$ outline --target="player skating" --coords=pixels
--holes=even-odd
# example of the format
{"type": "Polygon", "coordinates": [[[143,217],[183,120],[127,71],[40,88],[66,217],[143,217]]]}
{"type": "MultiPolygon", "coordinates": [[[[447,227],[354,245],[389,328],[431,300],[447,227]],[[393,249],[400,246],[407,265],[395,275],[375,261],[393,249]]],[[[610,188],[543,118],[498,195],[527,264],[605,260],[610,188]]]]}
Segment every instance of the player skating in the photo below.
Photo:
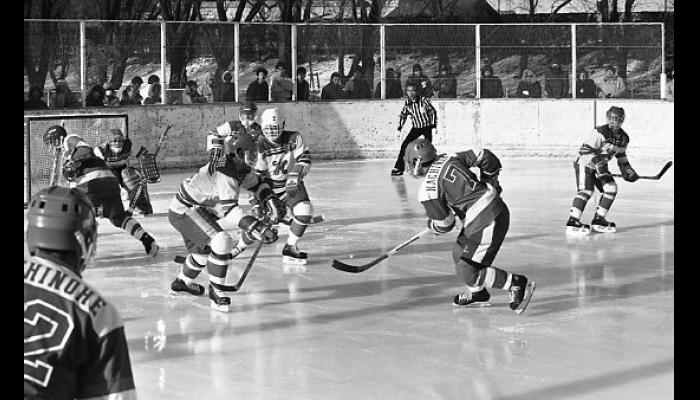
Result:
{"type": "Polygon", "coordinates": [[[640,178],[627,160],[626,149],[629,143],[629,135],[621,128],[625,115],[624,110],[620,107],[613,106],[606,112],[607,124],[595,128],[588,138],[582,145],[579,151],[579,157],[574,161],[578,191],[570,210],[570,217],[566,224],[567,232],[586,234],[590,233],[591,227],[598,232],[607,233],[616,232],[616,225],[605,218],[617,194],[617,185],[608,168],[608,162],[615,156],[623,178],[629,182],[634,182],[640,178]],[[584,209],[593,193],[595,187],[602,193],[590,227],[580,221],[584,209]]]}
{"type": "MultiPolygon", "coordinates": [[[[255,143],[258,139],[261,133],[260,125],[255,121],[258,109],[257,105],[253,102],[244,102],[239,109],[239,120],[228,121],[219,126],[212,131],[210,136],[217,138],[223,138],[227,142],[233,139],[238,145],[238,149],[243,152],[239,156],[249,165],[254,166],[257,155],[255,143]]],[[[214,160],[222,160],[222,154],[212,154],[214,160]]]]}
{"type": "Polygon", "coordinates": [[[53,186],[40,191],[30,199],[27,214],[26,242],[31,258],[24,263],[24,399],[107,399],[135,399],[136,396],[127,343],[121,318],[117,310],[93,287],[83,280],[82,274],[94,255],[97,239],[97,227],[94,206],[86,195],[76,188],[53,186]]]}
{"type": "Polygon", "coordinates": [[[307,263],[308,254],[298,249],[297,245],[298,241],[303,235],[308,225],[312,220],[313,208],[303,180],[308,174],[311,164],[310,153],[299,132],[285,130],[285,117],[278,108],[264,110],[261,116],[261,126],[263,135],[257,143],[258,155],[255,167],[255,172],[263,177],[280,199],[284,201],[290,211],[291,219],[288,238],[282,252],[284,262],[303,265],[307,263]]]}
{"type": "Polygon", "coordinates": [[[63,146],[63,173],[67,180],[76,184],[78,189],[86,193],[94,205],[102,209],[102,216],[108,218],[113,225],[124,230],[143,244],[146,253],[151,256],[155,256],[159,249],[153,237],[147,233],[137,221],[130,216],[126,214],[121,200],[118,180],[104,161],[95,154],[93,147],[74,134],[68,135],[65,129],[60,126],[52,126],[45,132],[44,143],[63,146]]]}
{"type": "Polygon", "coordinates": [[[489,149],[474,149],[452,154],[438,154],[431,141],[421,138],[408,145],[405,156],[405,166],[413,177],[425,177],[419,189],[418,197],[428,216],[428,227],[438,236],[451,231],[455,225],[455,214],[463,224],[452,252],[457,275],[466,286],[467,291],[454,297],[453,304],[461,306],[488,302],[490,295],[486,288],[494,288],[508,291],[510,296],[510,308],[520,314],[526,309],[536,285],[523,275],[511,273],[491,265],[508,231],[510,214],[507,206],[500,196],[501,189],[498,178],[502,163],[489,149]],[[477,166],[482,174],[479,180],[470,169],[477,166]]]}
{"type": "Polygon", "coordinates": [[[136,209],[144,215],[152,214],[153,210],[149,198],[146,182],[143,178],[138,170],[128,165],[132,154],[132,143],[130,139],[125,137],[120,129],[111,129],[110,132],[112,136],[109,141],[102,144],[95,148],[95,154],[99,157],[105,160],[106,165],[109,167],[117,178],[121,187],[127,191],[129,204],[133,202],[136,209]],[[138,193],[138,189],[140,185],[144,185],[138,199],[133,200],[134,196],[138,193]]]}
{"type": "MultiPolygon", "coordinates": [[[[206,266],[209,277],[209,296],[212,309],[228,313],[231,301],[226,292],[234,291],[225,282],[229,262],[233,256],[232,251],[236,250],[233,237],[221,227],[219,219],[225,218],[226,225],[238,226],[242,232],[241,236],[251,243],[257,239],[269,244],[277,240],[277,232],[270,226],[284,216],[285,206],[270,189],[237,154],[236,142],[229,142],[223,147],[219,147],[224,156],[222,165],[215,167],[211,173],[209,163],[201,168],[192,176],[184,180],[180,186],[178,192],[171,201],[168,214],[169,222],[183,237],[188,254],[177,277],[171,284],[171,290],[178,292],[186,292],[198,296],[204,294],[204,287],[193,281],[206,266]],[[265,221],[249,215],[245,215],[238,203],[239,194],[241,187],[251,191],[265,204],[269,214],[265,221]]],[[[210,146],[224,146],[215,143],[210,146]]]]}

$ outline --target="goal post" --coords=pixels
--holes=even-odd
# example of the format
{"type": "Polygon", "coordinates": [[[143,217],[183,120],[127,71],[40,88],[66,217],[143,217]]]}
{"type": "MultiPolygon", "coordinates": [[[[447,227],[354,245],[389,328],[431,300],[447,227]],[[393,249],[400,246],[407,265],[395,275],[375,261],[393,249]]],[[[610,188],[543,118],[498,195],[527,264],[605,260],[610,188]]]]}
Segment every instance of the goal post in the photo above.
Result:
{"type": "MultiPolygon", "coordinates": [[[[44,144],[42,138],[44,133],[50,126],[61,125],[65,128],[68,134],[77,134],[92,146],[97,146],[111,139],[110,129],[119,128],[128,138],[128,114],[93,113],[95,114],[79,114],[28,116],[24,115],[24,126],[25,130],[24,143],[24,203],[25,209],[32,195],[50,184],[52,177],[52,172],[56,173],[57,164],[59,169],[63,161],[59,159],[60,155],[52,146],[44,144]]],[[[68,183],[59,171],[56,184],[68,187],[68,183]]]]}

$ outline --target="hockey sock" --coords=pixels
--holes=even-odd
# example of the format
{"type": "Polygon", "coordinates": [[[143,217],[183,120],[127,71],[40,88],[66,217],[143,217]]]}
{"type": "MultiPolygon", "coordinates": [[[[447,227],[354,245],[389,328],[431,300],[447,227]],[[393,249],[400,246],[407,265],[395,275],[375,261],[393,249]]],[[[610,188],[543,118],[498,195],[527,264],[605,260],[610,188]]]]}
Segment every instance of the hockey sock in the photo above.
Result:
{"type": "Polygon", "coordinates": [[[210,241],[210,246],[211,250],[206,263],[210,283],[214,284],[225,285],[225,280],[231,255],[231,251],[233,246],[233,238],[225,232],[219,232],[214,235],[210,241]]]}
{"type": "MultiPolygon", "coordinates": [[[[290,245],[291,246],[296,246],[297,243],[300,238],[301,234],[296,234],[290,227],[290,229],[286,244],[290,245]]],[[[304,225],[299,225],[304,228],[301,233],[303,234],[304,229],[305,230],[306,226],[304,225]]],[[[293,222],[292,225],[293,226],[295,222],[293,222]]]]}
{"type": "Polygon", "coordinates": [[[144,237],[145,231],[137,221],[131,217],[126,217],[122,223],[121,228],[140,241],[142,241],[144,237]]]}
{"type": "Polygon", "coordinates": [[[203,269],[207,260],[207,256],[200,254],[189,254],[181,267],[180,271],[178,274],[178,278],[185,282],[188,285],[190,285],[203,269]]]}
{"type": "Polygon", "coordinates": [[[287,243],[291,245],[295,245],[297,240],[303,235],[308,225],[300,223],[295,219],[293,219],[290,225],[289,236],[287,243]],[[295,240],[291,243],[290,240],[295,240]]]}
{"type": "Polygon", "coordinates": [[[592,193],[588,191],[580,191],[576,196],[573,201],[572,206],[570,210],[570,216],[575,218],[579,220],[581,216],[586,205],[590,198],[592,193]]]}
{"type": "Polygon", "coordinates": [[[479,271],[479,277],[477,281],[479,286],[499,289],[506,290],[510,289],[512,281],[512,274],[498,268],[492,267],[487,267],[479,271]]]}

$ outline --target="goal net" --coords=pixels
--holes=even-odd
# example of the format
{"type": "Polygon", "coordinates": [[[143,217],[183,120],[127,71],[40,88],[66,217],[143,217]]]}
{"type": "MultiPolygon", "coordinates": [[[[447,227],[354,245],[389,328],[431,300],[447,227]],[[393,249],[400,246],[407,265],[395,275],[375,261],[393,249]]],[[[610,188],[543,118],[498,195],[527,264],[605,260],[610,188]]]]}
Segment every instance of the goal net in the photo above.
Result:
{"type": "Polygon", "coordinates": [[[42,138],[45,131],[53,125],[62,125],[69,134],[76,134],[80,136],[88,143],[94,147],[108,141],[111,136],[110,129],[116,128],[121,129],[125,136],[128,137],[128,118],[126,114],[90,114],[88,115],[62,115],[40,116],[25,116],[24,121],[25,132],[24,141],[24,206],[27,207],[29,200],[33,194],[50,185],[52,178],[59,186],[69,186],[67,182],[61,173],[62,162],[61,157],[61,152],[49,145],[44,144],[42,138]]]}

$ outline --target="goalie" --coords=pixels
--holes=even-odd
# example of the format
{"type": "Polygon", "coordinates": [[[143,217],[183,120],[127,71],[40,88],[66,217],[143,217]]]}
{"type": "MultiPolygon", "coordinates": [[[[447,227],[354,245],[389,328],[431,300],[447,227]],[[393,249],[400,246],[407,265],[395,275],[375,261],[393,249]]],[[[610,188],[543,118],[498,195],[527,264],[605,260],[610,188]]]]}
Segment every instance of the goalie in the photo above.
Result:
{"type": "Polygon", "coordinates": [[[68,135],[63,127],[57,125],[49,128],[45,133],[43,139],[45,143],[63,148],[63,175],[70,182],[75,183],[77,188],[86,194],[96,208],[101,208],[103,216],[109,219],[114,226],[122,229],[138,240],[143,244],[146,253],[151,256],[155,256],[160,248],[155,241],[142,227],[139,223],[125,212],[120,196],[118,180],[103,160],[95,154],[93,147],[74,134],[68,135]]]}
{"type": "Polygon", "coordinates": [[[148,192],[147,181],[143,177],[142,173],[133,167],[129,166],[129,162],[132,154],[132,143],[130,139],[125,137],[120,129],[111,129],[110,132],[112,136],[109,141],[95,148],[95,153],[98,157],[102,158],[117,178],[121,187],[125,189],[128,194],[128,202],[139,212],[145,215],[153,214],[153,210],[148,192]]]}
{"type": "Polygon", "coordinates": [[[567,232],[578,234],[589,234],[592,227],[595,231],[603,233],[611,233],[616,231],[616,225],[605,218],[617,194],[617,185],[608,168],[608,162],[614,156],[622,173],[623,179],[629,182],[634,182],[640,178],[627,160],[626,149],[629,143],[629,136],[621,127],[625,117],[624,108],[613,106],[606,112],[607,124],[597,127],[580,147],[579,156],[574,162],[578,192],[573,201],[566,227],[567,232]],[[595,187],[600,191],[601,195],[591,226],[584,224],[580,221],[584,208],[594,192],[595,187]]]}

